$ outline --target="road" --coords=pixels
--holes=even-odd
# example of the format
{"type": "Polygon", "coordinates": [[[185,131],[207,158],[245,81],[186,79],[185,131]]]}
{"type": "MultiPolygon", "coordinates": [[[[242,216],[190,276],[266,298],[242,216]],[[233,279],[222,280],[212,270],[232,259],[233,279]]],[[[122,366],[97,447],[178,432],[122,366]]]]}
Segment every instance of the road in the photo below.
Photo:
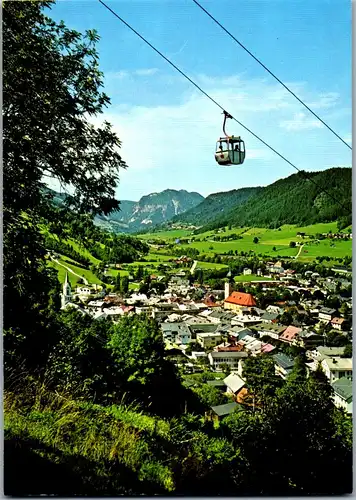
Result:
{"type": "Polygon", "coordinates": [[[196,260],[194,260],[193,264],[190,271],[191,274],[194,274],[196,267],[198,263],[198,261],[196,260]]]}
{"type": "Polygon", "coordinates": [[[305,244],[304,244],[300,246],[298,254],[295,256],[295,258],[296,260],[299,256],[301,252],[303,247],[304,247],[305,244]]]}
{"type": "Polygon", "coordinates": [[[51,256],[51,260],[55,262],[59,265],[64,268],[69,272],[82,279],[85,285],[89,285],[89,283],[87,279],[85,277],[81,276],[75,272],[70,268],[61,263],[56,259],[51,256]]]}

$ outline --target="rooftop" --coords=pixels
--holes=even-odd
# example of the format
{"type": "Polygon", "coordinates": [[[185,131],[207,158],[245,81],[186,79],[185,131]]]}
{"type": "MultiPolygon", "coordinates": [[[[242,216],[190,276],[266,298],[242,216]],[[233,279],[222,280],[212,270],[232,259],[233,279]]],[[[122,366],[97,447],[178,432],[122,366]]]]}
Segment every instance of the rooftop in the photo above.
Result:
{"type": "Polygon", "coordinates": [[[257,305],[257,304],[253,296],[250,294],[239,292],[233,292],[226,300],[225,298],[225,302],[247,307],[252,307],[257,305]]]}
{"type": "Polygon", "coordinates": [[[228,352],[220,352],[212,351],[209,355],[213,357],[218,359],[221,358],[238,358],[247,357],[247,353],[245,352],[238,351],[228,352]]]}
{"type": "Polygon", "coordinates": [[[344,352],[344,347],[333,347],[319,346],[315,348],[319,353],[322,356],[326,357],[337,356],[341,356],[344,352]]]}
{"type": "Polygon", "coordinates": [[[216,406],[212,406],[211,408],[215,414],[216,414],[219,416],[224,416],[233,413],[238,405],[237,403],[233,402],[234,403],[230,403],[216,406]]]}
{"type": "Polygon", "coordinates": [[[197,336],[199,336],[201,338],[208,338],[221,337],[221,334],[216,332],[207,332],[199,333],[198,331],[197,336]]]}
{"type": "Polygon", "coordinates": [[[336,394],[343,398],[348,404],[352,401],[352,381],[344,377],[343,377],[333,383],[332,386],[336,394]]]}
{"type": "Polygon", "coordinates": [[[346,320],[343,318],[336,317],[332,319],[331,322],[333,324],[341,325],[341,324],[346,320]]]}
{"type": "Polygon", "coordinates": [[[323,314],[328,314],[332,315],[336,313],[336,310],[334,309],[329,308],[325,307],[322,307],[319,312],[323,314]]]}
{"type": "Polygon", "coordinates": [[[285,369],[289,369],[293,367],[294,365],[294,360],[282,353],[279,353],[272,356],[276,363],[280,366],[285,369]]]}
{"type": "Polygon", "coordinates": [[[245,384],[245,382],[238,374],[234,373],[230,373],[224,380],[225,385],[235,393],[239,391],[245,384]]]}
{"type": "Polygon", "coordinates": [[[351,358],[332,357],[334,358],[327,358],[322,362],[326,364],[331,371],[336,371],[343,370],[352,371],[353,366],[353,362],[352,358],[351,358]]]}
{"type": "Polygon", "coordinates": [[[217,379],[213,380],[208,380],[207,383],[208,385],[216,387],[225,387],[226,385],[223,379],[217,379]]]}
{"type": "Polygon", "coordinates": [[[262,320],[266,320],[273,321],[277,319],[278,315],[277,313],[265,312],[261,317],[262,320]]]}
{"type": "Polygon", "coordinates": [[[280,338],[283,339],[289,340],[293,340],[297,334],[301,331],[301,328],[299,328],[292,326],[288,326],[284,332],[282,334],[280,338]]]}

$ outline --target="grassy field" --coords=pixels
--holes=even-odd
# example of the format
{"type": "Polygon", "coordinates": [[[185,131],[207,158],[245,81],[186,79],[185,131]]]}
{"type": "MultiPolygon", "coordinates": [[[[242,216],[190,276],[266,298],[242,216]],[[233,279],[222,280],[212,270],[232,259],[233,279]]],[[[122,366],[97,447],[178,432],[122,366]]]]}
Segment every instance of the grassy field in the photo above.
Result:
{"type": "Polygon", "coordinates": [[[71,245],[75,251],[79,253],[84,257],[89,259],[92,264],[97,265],[101,262],[100,260],[96,258],[85,248],[81,246],[75,241],[71,239],[69,239],[65,241],[66,243],[71,245]]]}
{"type": "MultiPolygon", "coordinates": [[[[177,230],[143,235],[145,240],[159,238],[169,241],[173,241],[178,237],[187,237],[192,238],[188,248],[196,248],[199,252],[211,255],[215,253],[222,254],[230,251],[247,252],[251,251],[257,254],[267,255],[273,257],[287,257],[292,258],[297,256],[299,252],[299,247],[292,248],[288,245],[293,241],[297,243],[305,244],[297,260],[308,261],[314,260],[318,256],[326,256],[337,258],[344,257],[352,254],[352,241],[337,241],[322,240],[317,244],[307,237],[320,233],[337,232],[337,222],[306,226],[284,225],[280,229],[254,228],[239,228],[211,231],[192,236],[191,231],[177,230]],[[221,242],[212,240],[213,235],[223,237],[233,233],[241,235],[243,239],[221,242]],[[304,232],[307,236],[303,239],[297,236],[297,232],[304,232]],[[255,236],[259,239],[258,243],[253,242],[255,236]]],[[[163,256],[158,249],[156,254],[161,261],[170,259],[168,255],[163,256]]],[[[189,245],[181,245],[183,255],[189,245]]]]}
{"type": "Polygon", "coordinates": [[[208,262],[198,261],[196,269],[219,269],[228,268],[228,266],[224,264],[212,263],[208,262]]]}
{"type": "MultiPolygon", "coordinates": [[[[61,284],[63,284],[65,280],[65,278],[67,271],[63,267],[52,261],[48,261],[48,266],[55,269],[58,273],[58,279],[61,284]]],[[[80,278],[68,272],[68,275],[71,285],[76,285],[78,282],[80,278]]]]}
{"type": "Polygon", "coordinates": [[[166,240],[174,240],[178,238],[183,238],[192,235],[192,231],[190,230],[173,230],[169,231],[161,231],[139,235],[139,238],[143,240],[153,239],[157,239],[157,240],[161,239],[166,240]]]}
{"type": "MultiPolygon", "coordinates": [[[[69,263],[64,260],[63,259],[64,256],[60,256],[62,257],[57,261],[69,268],[79,275],[82,276],[88,280],[89,284],[93,284],[92,283],[101,285],[103,283],[89,270],[87,270],[69,263]]],[[[77,281],[81,278],[75,276],[71,273],[68,273],[71,280],[71,282],[74,277],[77,281]]],[[[64,273],[65,275],[66,270],[63,267],[64,273]]],[[[62,266],[57,266],[60,267],[62,266]]]]}
{"type": "Polygon", "coordinates": [[[321,240],[320,242],[316,243],[311,242],[304,246],[298,259],[302,261],[309,261],[314,260],[318,256],[328,256],[331,258],[341,258],[352,255],[352,241],[332,240],[321,240]]]}
{"type": "Polygon", "coordinates": [[[252,275],[243,275],[235,276],[234,279],[235,282],[242,282],[261,281],[270,281],[273,279],[271,278],[266,278],[264,277],[251,274],[252,275]]]}
{"type": "MultiPolygon", "coordinates": [[[[180,245],[182,255],[184,255],[187,248],[196,248],[200,253],[209,255],[218,254],[225,254],[230,251],[247,252],[251,251],[255,254],[259,254],[277,258],[282,257],[295,258],[299,253],[298,260],[307,262],[315,260],[319,256],[327,256],[333,259],[341,258],[352,255],[352,241],[330,240],[316,241],[308,238],[309,235],[314,235],[318,233],[337,232],[337,223],[327,223],[301,227],[290,225],[282,226],[279,230],[263,228],[239,228],[211,231],[197,235],[193,235],[191,230],[181,230],[163,231],[155,233],[150,233],[140,236],[143,240],[153,239],[162,239],[173,244],[177,238],[189,237],[192,242],[188,245],[180,245]],[[213,236],[227,236],[234,233],[241,235],[243,239],[221,242],[212,240],[213,236]],[[300,247],[291,248],[289,245],[291,240],[304,245],[299,254],[300,247]],[[303,232],[308,236],[303,239],[297,236],[297,232],[303,232]],[[253,243],[254,237],[258,237],[258,243],[253,243]]],[[[118,273],[122,276],[129,274],[128,266],[135,268],[142,266],[153,274],[159,274],[157,267],[161,264],[178,257],[167,254],[165,248],[159,249],[152,247],[146,258],[148,262],[134,262],[130,264],[123,264],[123,270],[108,269],[107,274],[115,277],[118,273]]],[[[91,271],[59,260],[78,274],[85,277],[90,283],[103,284],[91,271]]],[[[75,240],[69,239],[65,242],[72,245],[73,249],[90,260],[91,263],[97,265],[100,261],[91,255],[89,251],[82,247],[75,240]]],[[[220,264],[198,261],[197,269],[218,269],[227,268],[225,264],[220,264]]],[[[60,283],[64,282],[66,270],[52,261],[48,263],[57,270],[60,283]]],[[[238,276],[235,280],[249,282],[263,278],[252,276],[238,276]]],[[[80,278],[70,273],[71,284],[76,284],[80,278]]],[[[130,282],[130,288],[135,289],[139,285],[130,282]]],[[[337,261],[331,261],[325,265],[331,265],[337,261]]],[[[45,227],[42,232],[47,232],[45,227]]],[[[168,272],[174,272],[171,268],[168,272]]]]}

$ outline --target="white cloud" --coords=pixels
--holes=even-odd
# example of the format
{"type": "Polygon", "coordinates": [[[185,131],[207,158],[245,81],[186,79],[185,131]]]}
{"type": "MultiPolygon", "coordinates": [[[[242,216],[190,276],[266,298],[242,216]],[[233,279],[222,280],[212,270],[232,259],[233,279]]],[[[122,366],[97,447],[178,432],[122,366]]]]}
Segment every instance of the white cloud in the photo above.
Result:
{"type": "Polygon", "coordinates": [[[312,119],[307,117],[305,113],[300,112],[295,114],[292,120],[284,120],[280,122],[280,127],[285,129],[289,131],[298,131],[311,129],[318,128],[322,128],[323,126],[321,122],[317,119],[312,119]]]}
{"type": "Polygon", "coordinates": [[[331,92],[324,94],[320,94],[316,100],[312,102],[306,102],[306,103],[312,110],[323,109],[327,109],[331,107],[335,107],[337,104],[340,98],[340,94],[335,92],[331,92]]]}
{"type": "MultiPolygon", "coordinates": [[[[143,87],[140,95],[136,93],[140,86],[140,74],[143,70],[130,71],[127,87],[128,100],[141,103],[138,105],[128,104],[123,96],[125,85],[120,90],[120,105],[110,107],[107,112],[94,120],[97,125],[104,119],[112,124],[122,143],[121,154],[129,168],[121,173],[120,192],[121,198],[127,199],[126,188],[136,193],[131,198],[169,187],[179,189],[190,189],[205,193],[251,185],[266,184],[278,178],[280,172],[284,175],[292,173],[289,167],[269,149],[233,120],[228,120],[226,128],[229,134],[241,135],[246,145],[246,160],[242,168],[217,170],[214,156],[216,140],[222,135],[222,114],[218,107],[203,95],[185,84],[180,78],[160,72],[151,88],[148,84],[143,87]],[[167,87],[173,97],[167,100],[167,87]],[[132,82],[138,86],[133,91],[132,82]],[[142,91],[147,92],[143,100],[142,91]]],[[[324,141],[321,134],[328,133],[319,121],[307,112],[301,112],[301,105],[282,87],[265,79],[247,79],[245,75],[241,74],[221,78],[202,75],[191,75],[193,79],[214,99],[238,120],[300,168],[324,168],[322,156],[333,145],[331,141],[324,141]],[[303,156],[299,155],[302,146],[303,156]]],[[[333,107],[338,95],[332,94],[310,95],[304,82],[297,82],[288,84],[302,99],[308,94],[308,101],[317,103],[326,110],[333,107]]],[[[344,163],[335,148],[325,157],[329,160],[344,163]]],[[[158,73],[147,69],[148,74],[158,73]]]]}
{"type": "Polygon", "coordinates": [[[343,137],[343,140],[349,144],[352,145],[352,134],[350,133],[343,137]]]}
{"type": "Polygon", "coordinates": [[[128,70],[123,70],[116,72],[110,72],[106,73],[105,78],[108,80],[123,80],[129,78],[133,78],[136,76],[150,76],[154,75],[159,71],[158,68],[144,68],[140,69],[137,69],[132,71],[128,70]]]}
{"type": "Polygon", "coordinates": [[[148,68],[146,69],[139,69],[134,72],[135,75],[140,76],[150,76],[156,74],[159,70],[156,68],[148,68]]]}

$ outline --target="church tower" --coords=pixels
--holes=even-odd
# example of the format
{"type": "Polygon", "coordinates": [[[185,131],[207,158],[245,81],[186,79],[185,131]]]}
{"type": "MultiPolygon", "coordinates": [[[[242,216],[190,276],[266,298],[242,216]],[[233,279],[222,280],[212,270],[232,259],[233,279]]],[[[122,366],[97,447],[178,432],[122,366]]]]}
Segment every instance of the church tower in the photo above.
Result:
{"type": "Polygon", "coordinates": [[[61,304],[62,308],[68,303],[72,301],[72,295],[71,286],[68,277],[68,273],[66,273],[65,281],[63,285],[63,291],[61,295],[61,304]]]}
{"type": "Polygon", "coordinates": [[[225,301],[230,295],[232,290],[231,283],[229,282],[225,282],[224,297],[225,301]]]}

